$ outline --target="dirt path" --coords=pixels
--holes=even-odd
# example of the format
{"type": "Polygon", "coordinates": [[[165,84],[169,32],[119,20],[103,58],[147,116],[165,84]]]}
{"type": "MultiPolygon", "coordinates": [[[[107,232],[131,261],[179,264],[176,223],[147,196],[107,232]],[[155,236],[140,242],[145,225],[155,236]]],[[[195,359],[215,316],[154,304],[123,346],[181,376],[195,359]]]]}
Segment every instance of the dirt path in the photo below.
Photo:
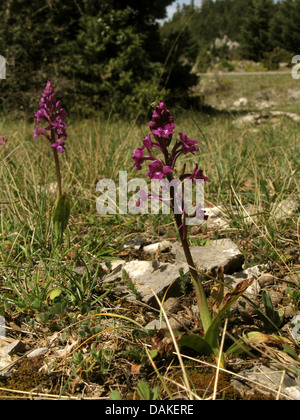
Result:
{"type": "Polygon", "coordinates": [[[291,73],[292,69],[288,71],[261,71],[257,72],[253,71],[249,72],[222,72],[202,73],[197,73],[198,76],[206,76],[210,77],[215,76],[243,76],[248,75],[246,76],[259,75],[291,75],[291,73]]]}

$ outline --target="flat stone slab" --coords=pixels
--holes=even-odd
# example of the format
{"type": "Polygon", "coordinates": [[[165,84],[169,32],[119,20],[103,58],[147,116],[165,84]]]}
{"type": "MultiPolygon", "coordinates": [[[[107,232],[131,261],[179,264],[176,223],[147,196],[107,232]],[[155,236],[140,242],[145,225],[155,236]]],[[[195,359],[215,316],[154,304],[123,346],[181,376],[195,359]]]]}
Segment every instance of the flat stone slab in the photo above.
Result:
{"type": "Polygon", "coordinates": [[[240,378],[231,380],[231,384],[240,392],[242,396],[254,394],[255,389],[267,395],[271,394],[276,395],[280,392],[280,399],[285,399],[300,400],[300,388],[296,379],[290,374],[277,367],[272,368],[262,365],[258,365],[253,368],[248,370],[245,370],[239,373],[240,377],[245,377],[245,382],[240,378]]]}
{"type": "MultiPolygon", "coordinates": [[[[114,283],[114,293],[119,296],[123,296],[130,300],[134,300],[138,298],[145,303],[151,306],[157,307],[159,306],[154,295],[154,292],[161,301],[168,288],[167,298],[179,296],[182,294],[181,288],[180,269],[183,271],[184,275],[189,273],[189,268],[182,248],[180,243],[176,242],[172,248],[172,253],[175,254],[175,263],[161,262],[156,260],[152,261],[135,260],[127,262],[119,261],[117,266],[100,281],[104,284],[114,283]],[[131,289],[122,274],[124,270],[133,286],[131,289]]],[[[203,247],[199,246],[191,247],[191,252],[195,263],[197,267],[216,274],[219,267],[224,266],[224,270],[225,274],[231,274],[241,270],[245,258],[236,245],[230,239],[222,239],[220,240],[211,241],[210,245],[203,247]]],[[[168,243],[168,247],[172,244],[168,243]]]]}
{"type": "MultiPolygon", "coordinates": [[[[207,271],[211,271],[214,275],[216,273],[219,267],[224,266],[224,274],[230,274],[242,270],[242,266],[244,261],[244,256],[235,243],[234,243],[229,239],[212,240],[208,246],[195,246],[190,248],[193,259],[198,269],[203,269],[207,271]]],[[[172,249],[176,256],[176,264],[186,264],[184,252],[178,241],[172,249]]]]}
{"type": "MultiPolygon", "coordinates": [[[[170,286],[166,297],[174,297],[182,294],[180,288],[180,277],[179,270],[182,269],[185,275],[189,270],[186,264],[179,264],[161,263],[157,261],[145,261],[133,260],[117,267],[109,274],[102,279],[103,284],[121,282],[122,278],[122,271],[125,270],[130,280],[133,284],[142,301],[151,306],[157,307],[159,306],[153,293],[153,290],[158,297],[161,300],[168,287],[170,286]]],[[[114,292],[121,295],[130,295],[130,290],[127,285],[123,283],[114,287],[114,292]]]]}

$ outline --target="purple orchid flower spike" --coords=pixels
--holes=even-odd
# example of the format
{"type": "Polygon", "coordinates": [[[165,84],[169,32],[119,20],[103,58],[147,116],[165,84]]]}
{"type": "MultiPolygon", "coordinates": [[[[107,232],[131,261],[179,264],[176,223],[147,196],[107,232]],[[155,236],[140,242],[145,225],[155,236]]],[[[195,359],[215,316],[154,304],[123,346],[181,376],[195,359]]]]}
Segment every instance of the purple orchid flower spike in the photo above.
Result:
{"type": "Polygon", "coordinates": [[[57,203],[53,217],[53,232],[56,237],[55,247],[62,242],[64,232],[67,226],[70,214],[70,201],[68,195],[65,193],[62,194],[62,181],[59,161],[58,152],[63,153],[65,152],[65,141],[67,140],[66,125],[64,120],[67,114],[66,114],[61,106],[61,102],[55,99],[55,93],[52,88],[50,81],[48,81],[45,88],[39,103],[39,108],[35,115],[37,125],[33,132],[34,133],[33,140],[36,140],[40,136],[44,136],[50,143],[50,147],[52,148],[55,165],[57,184],[57,203]]]}
{"type": "Polygon", "coordinates": [[[51,142],[50,146],[56,149],[61,153],[65,152],[65,142],[63,142],[67,139],[66,128],[67,128],[64,120],[67,115],[61,107],[60,101],[55,101],[55,93],[52,88],[50,81],[48,81],[45,89],[39,103],[40,108],[35,114],[37,124],[36,129],[33,130],[34,134],[33,138],[35,141],[37,137],[43,135],[51,142]],[[43,122],[44,127],[40,128],[43,122]]]}
{"type": "MultiPolygon", "coordinates": [[[[170,110],[166,109],[164,102],[162,102],[156,105],[152,114],[152,119],[149,123],[150,131],[147,136],[143,139],[143,145],[135,150],[132,155],[134,162],[134,166],[138,170],[142,170],[142,165],[146,160],[150,160],[149,167],[149,171],[145,174],[151,179],[160,179],[167,178],[170,182],[173,178],[173,174],[176,162],[178,158],[181,154],[185,155],[189,153],[193,154],[199,150],[198,140],[191,140],[184,132],[179,132],[179,138],[175,143],[171,152],[169,149],[174,133],[175,126],[173,117],[170,110]],[[158,158],[154,152],[154,147],[163,153],[163,158],[158,158]],[[145,151],[148,151],[148,155],[145,155],[145,151]]],[[[203,176],[203,171],[199,169],[197,164],[192,175],[184,174],[181,179],[189,177],[192,179],[203,179],[208,182],[208,177],[203,176]]]]}
{"type": "Polygon", "coordinates": [[[55,93],[52,88],[50,81],[48,81],[39,103],[39,109],[35,114],[37,126],[33,131],[34,133],[33,140],[36,140],[38,136],[43,136],[48,139],[53,150],[56,169],[58,197],[60,198],[62,194],[61,187],[61,178],[58,155],[58,152],[63,153],[65,152],[65,141],[67,140],[66,125],[64,120],[67,114],[66,114],[61,106],[61,102],[55,99],[55,93]]]}
{"type": "Polygon", "coordinates": [[[8,139],[9,138],[5,138],[2,136],[0,136],[0,147],[1,145],[4,149],[4,154],[6,158],[8,155],[6,148],[6,143],[8,139]]]}
{"type": "MultiPolygon", "coordinates": [[[[148,165],[149,171],[145,174],[152,180],[159,180],[166,179],[170,182],[174,181],[174,177],[175,165],[179,156],[182,155],[193,154],[199,151],[198,141],[190,139],[185,132],[179,132],[179,137],[171,149],[170,147],[175,128],[174,119],[170,111],[166,107],[163,101],[156,105],[152,114],[152,119],[149,123],[150,131],[143,140],[143,145],[135,150],[132,155],[134,162],[134,166],[137,170],[141,170],[145,161],[150,161],[148,165]],[[163,157],[157,157],[155,150],[157,149],[162,153],[163,157]]],[[[178,228],[184,237],[186,236],[185,214],[178,202],[177,192],[173,190],[173,210],[176,216],[178,228]],[[178,208],[182,210],[179,213],[177,210],[178,208]]],[[[208,177],[204,176],[202,170],[198,168],[198,164],[196,164],[192,174],[185,173],[185,164],[180,177],[180,183],[187,179],[197,183],[205,181],[209,181],[208,177]]],[[[143,201],[141,197],[139,204],[143,201]]]]}

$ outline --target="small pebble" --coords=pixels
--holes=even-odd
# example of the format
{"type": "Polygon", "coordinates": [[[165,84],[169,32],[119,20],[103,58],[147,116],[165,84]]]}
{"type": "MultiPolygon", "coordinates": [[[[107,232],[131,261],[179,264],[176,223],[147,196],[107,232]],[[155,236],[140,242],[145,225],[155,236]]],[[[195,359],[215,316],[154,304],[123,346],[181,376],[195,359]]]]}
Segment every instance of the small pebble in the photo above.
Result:
{"type": "Polygon", "coordinates": [[[22,341],[18,340],[14,340],[12,343],[8,344],[5,348],[5,352],[9,355],[11,356],[17,353],[21,353],[25,351],[25,345],[22,341]]]}
{"type": "Polygon", "coordinates": [[[162,252],[170,248],[173,245],[168,241],[164,241],[156,243],[149,245],[148,245],[143,248],[144,252],[148,253],[149,254],[155,254],[158,250],[162,252]]]}
{"type": "Polygon", "coordinates": [[[292,335],[293,337],[297,342],[300,338],[300,315],[297,315],[293,317],[291,321],[292,324],[295,324],[292,330],[292,335]]]}
{"type": "Polygon", "coordinates": [[[0,317],[0,336],[5,337],[6,337],[6,327],[5,329],[6,325],[5,319],[1,314],[0,317]]]}
{"type": "Polygon", "coordinates": [[[179,298],[173,297],[169,297],[165,302],[163,306],[165,310],[170,312],[172,313],[176,313],[181,309],[181,305],[178,299],[179,298]]]}
{"type": "Polygon", "coordinates": [[[280,292],[273,290],[269,290],[268,292],[273,305],[275,306],[278,305],[282,302],[283,298],[283,294],[280,292]]]}
{"type": "Polygon", "coordinates": [[[262,276],[258,278],[258,281],[261,287],[263,288],[267,286],[273,285],[275,280],[275,277],[273,275],[269,274],[263,274],[262,276]]]}
{"type": "Polygon", "coordinates": [[[28,358],[34,357],[38,356],[43,355],[48,352],[48,348],[46,347],[40,347],[42,348],[38,348],[32,351],[28,354],[27,355],[28,358]]]}

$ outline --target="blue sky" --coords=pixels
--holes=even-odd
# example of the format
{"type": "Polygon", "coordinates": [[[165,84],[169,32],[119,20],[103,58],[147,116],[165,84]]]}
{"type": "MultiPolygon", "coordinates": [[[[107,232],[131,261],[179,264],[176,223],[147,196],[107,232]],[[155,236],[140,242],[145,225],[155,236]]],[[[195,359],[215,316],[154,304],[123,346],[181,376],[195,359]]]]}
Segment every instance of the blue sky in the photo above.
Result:
{"type": "MultiPolygon", "coordinates": [[[[171,18],[173,14],[176,10],[176,4],[179,3],[181,5],[186,4],[190,4],[190,0],[176,0],[178,1],[174,1],[174,3],[167,8],[168,18],[171,18]]],[[[194,3],[196,7],[200,7],[202,1],[200,0],[194,0],[194,3]]],[[[277,1],[279,0],[274,0],[277,1]]]]}
{"type": "MultiPolygon", "coordinates": [[[[178,1],[174,1],[174,3],[167,8],[168,18],[171,18],[173,14],[176,10],[176,4],[179,3],[181,5],[186,4],[190,4],[190,0],[176,0],[178,1]]],[[[194,3],[197,7],[201,5],[201,0],[195,0],[194,3]]]]}

